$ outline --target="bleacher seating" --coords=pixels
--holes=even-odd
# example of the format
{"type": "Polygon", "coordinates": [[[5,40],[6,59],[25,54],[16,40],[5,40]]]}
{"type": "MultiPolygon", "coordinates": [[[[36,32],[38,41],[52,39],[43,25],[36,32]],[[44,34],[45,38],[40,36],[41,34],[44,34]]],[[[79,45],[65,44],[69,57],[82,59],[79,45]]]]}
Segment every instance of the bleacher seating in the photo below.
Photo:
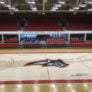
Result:
{"type": "Polygon", "coordinates": [[[76,37],[71,37],[70,41],[73,42],[82,42],[84,41],[80,38],[76,37]]]}
{"type": "Polygon", "coordinates": [[[46,43],[47,47],[65,47],[66,45],[66,40],[62,38],[48,38],[47,40],[46,38],[46,43]]]}
{"type": "Polygon", "coordinates": [[[92,31],[92,21],[89,21],[92,19],[86,18],[71,18],[67,21],[69,21],[69,25],[67,26],[67,30],[74,31],[92,31]]]}
{"type": "Polygon", "coordinates": [[[17,48],[18,47],[18,43],[0,43],[0,48],[17,48]]]}
{"type": "Polygon", "coordinates": [[[23,47],[26,48],[37,48],[42,47],[42,43],[38,42],[40,43],[25,43],[27,42],[23,43],[23,47]]]}
{"type": "Polygon", "coordinates": [[[71,42],[71,47],[92,47],[92,42],[73,42],[72,44],[71,42]]]}
{"type": "Polygon", "coordinates": [[[18,38],[9,38],[5,40],[5,43],[18,43],[18,38]]]}
{"type": "Polygon", "coordinates": [[[1,27],[1,24],[0,26],[0,31],[18,31],[19,29],[19,27],[5,27],[7,26],[1,27]]]}
{"type": "Polygon", "coordinates": [[[15,18],[16,19],[12,18],[0,18],[0,31],[15,31],[19,30],[19,27],[17,25],[17,19],[15,18]]]}
{"type": "Polygon", "coordinates": [[[29,25],[24,27],[24,30],[27,31],[62,31],[63,30],[61,26],[62,25],[58,25],[58,20],[56,19],[29,19],[29,25]]]}

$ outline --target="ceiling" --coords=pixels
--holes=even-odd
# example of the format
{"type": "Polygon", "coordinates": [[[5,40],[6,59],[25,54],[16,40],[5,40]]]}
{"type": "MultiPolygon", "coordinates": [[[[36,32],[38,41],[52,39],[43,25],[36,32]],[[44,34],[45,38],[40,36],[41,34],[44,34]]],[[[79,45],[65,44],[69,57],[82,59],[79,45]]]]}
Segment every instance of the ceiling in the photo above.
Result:
{"type": "Polygon", "coordinates": [[[43,13],[41,14],[51,13],[56,12],[54,13],[58,12],[69,13],[74,12],[72,13],[83,12],[92,12],[92,0],[0,0],[0,13],[6,13],[6,12],[11,14],[16,13],[32,13],[30,12],[35,13],[43,13]],[[33,1],[36,3],[31,3],[29,2],[33,1]]]}

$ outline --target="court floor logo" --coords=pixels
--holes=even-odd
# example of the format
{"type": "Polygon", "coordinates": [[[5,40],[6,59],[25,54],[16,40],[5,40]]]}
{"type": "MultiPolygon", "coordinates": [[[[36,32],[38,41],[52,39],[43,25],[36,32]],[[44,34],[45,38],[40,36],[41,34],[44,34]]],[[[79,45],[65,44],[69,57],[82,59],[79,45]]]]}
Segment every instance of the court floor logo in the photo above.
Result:
{"type": "Polygon", "coordinates": [[[63,60],[59,59],[55,60],[47,59],[45,60],[43,60],[31,62],[26,63],[24,66],[35,65],[40,65],[44,67],[53,66],[59,67],[62,68],[66,67],[70,64],[66,64],[63,60]]]}

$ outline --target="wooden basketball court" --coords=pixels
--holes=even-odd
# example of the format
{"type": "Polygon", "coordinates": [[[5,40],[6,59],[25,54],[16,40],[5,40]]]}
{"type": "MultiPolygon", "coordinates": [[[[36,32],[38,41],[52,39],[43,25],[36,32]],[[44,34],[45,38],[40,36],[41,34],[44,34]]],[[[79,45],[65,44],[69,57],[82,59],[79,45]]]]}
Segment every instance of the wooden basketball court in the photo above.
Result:
{"type": "Polygon", "coordinates": [[[0,92],[91,92],[92,90],[92,71],[91,73],[92,67],[92,49],[66,49],[60,48],[62,49],[1,49],[0,52],[0,92]],[[66,67],[48,66],[34,65],[24,66],[26,63],[38,61],[45,60],[47,59],[53,60],[57,60],[59,59],[63,61],[65,63],[69,65],[66,67]]]}

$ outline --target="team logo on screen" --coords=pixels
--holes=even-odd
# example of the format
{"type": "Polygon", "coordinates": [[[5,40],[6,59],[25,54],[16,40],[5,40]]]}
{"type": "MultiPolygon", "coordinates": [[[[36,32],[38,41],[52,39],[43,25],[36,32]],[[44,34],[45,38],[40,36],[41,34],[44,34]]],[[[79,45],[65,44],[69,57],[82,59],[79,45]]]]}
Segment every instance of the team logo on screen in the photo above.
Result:
{"type": "Polygon", "coordinates": [[[42,60],[33,62],[29,62],[24,65],[24,66],[35,65],[40,65],[44,67],[53,66],[54,66],[62,68],[66,67],[70,64],[66,64],[63,60],[59,59],[55,60],[47,59],[46,60],[42,60]]]}

